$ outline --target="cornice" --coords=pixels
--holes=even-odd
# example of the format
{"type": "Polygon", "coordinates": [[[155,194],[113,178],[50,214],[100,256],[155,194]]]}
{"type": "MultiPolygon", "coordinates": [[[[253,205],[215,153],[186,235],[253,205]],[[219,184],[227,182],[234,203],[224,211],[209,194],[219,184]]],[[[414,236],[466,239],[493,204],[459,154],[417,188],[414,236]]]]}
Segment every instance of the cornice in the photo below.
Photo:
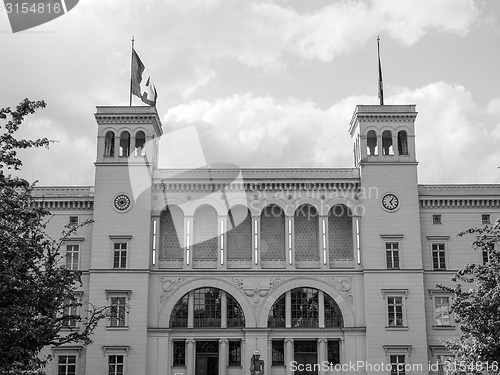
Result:
{"type": "Polygon", "coordinates": [[[496,184],[472,184],[470,185],[419,185],[418,189],[420,205],[421,208],[495,208],[500,207],[500,185],[496,184]]]}
{"type": "Polygon", "coordinates": [[[500,195],[496,198],[477,198],[473,197],[469,198],[444,198],[420,197],[419,199],[421,208],[444,208],[448,209],[459,208],[496,208],[500,207],[500,195]]]}
{"type": "Polygon", "coordinates": [[[222,189],[229,191],[260,191],[264,190],[277,191],[310,190],[359,191],[361,182],[358,168],[348,168],[344,169],[214,169],[176,170],[155,170],[153,190],[164,191],[216,191],[222,189]]]}
{"type": "Polygon", "coordinates": [[[135,124],[152,124],[158,134],[162,135],[162,126],[156,107],[148,106],[97,106],[95,116],[98,125],[107,125],[114,124],[112,125],[135,124]]]}

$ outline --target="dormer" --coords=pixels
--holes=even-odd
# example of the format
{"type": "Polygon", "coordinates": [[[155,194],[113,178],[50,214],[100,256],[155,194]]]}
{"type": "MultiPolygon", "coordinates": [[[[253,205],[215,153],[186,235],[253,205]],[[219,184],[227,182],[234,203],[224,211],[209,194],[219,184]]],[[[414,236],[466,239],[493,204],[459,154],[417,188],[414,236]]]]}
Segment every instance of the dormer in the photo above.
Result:
{"type": "Polygon", "coordinates": [[[157,152],[157,141],[162,133],[161,122],[155,107],[149,106],[98,106],[95,115],[98,127],[97,157],[96,164],[110,164],[151,163],[156,164],[157,152]]]}
{"type": "Polygon", "coordinates": [[[362,164],[367,163],[416,163],[414,123],[417,113],[415,110],[415,105],[357,105],[350,124],[349,132],[354,143],[353,149],[354,155],[354,163],[357,168],[362,164]]]}

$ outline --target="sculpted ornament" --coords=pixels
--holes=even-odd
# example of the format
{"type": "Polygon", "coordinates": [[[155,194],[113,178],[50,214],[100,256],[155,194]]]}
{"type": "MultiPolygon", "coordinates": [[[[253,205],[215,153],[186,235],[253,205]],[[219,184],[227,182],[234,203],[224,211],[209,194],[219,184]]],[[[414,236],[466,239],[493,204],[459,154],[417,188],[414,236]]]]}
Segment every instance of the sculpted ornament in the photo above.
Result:
{"type": "Polygon", "coordinates": [[[352,284],[352,277],[348,277],[340,278],[341,277],[333,278],[334,277],[330,278],[330,282],[338,288],[350,302],[351,303],[353,303],[352,284]]]}
{"type": "Polygon", "coordinates": [[[161,291],[160,302],[164,302],[167,298],[170,293],[181,283],[186,279],[184,278],[171,278],[162,277],[160,280],[161,291]]]}
{"type": "Polygon", "coordinates": [[[233,283],[237,286],[244,291],[245,295],[249,297],[253,297],[253,302],[254,310],[258,308],[262,297],[267,296],[269,292],[282,278],[258,279],[250,279],[232,278],[233,283]]]}

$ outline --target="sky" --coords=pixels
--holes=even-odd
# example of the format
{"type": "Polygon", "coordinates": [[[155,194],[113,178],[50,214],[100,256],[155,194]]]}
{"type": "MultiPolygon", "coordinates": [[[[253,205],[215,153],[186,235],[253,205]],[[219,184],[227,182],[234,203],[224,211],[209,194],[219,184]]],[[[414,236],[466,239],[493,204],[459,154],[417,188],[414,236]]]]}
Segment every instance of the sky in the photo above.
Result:
{"type": "MultiPolygon", "coordinates": [[[[417,104],[416,136],[419,184],[500,183],[500,2],[495,0],[201,0],[81,0],[75,8],[55,20],[22,32],[12,33],[5,8],[0,3],[0,107],[15,107],[22,99],[45,100],[48,107],[27,118],[19,135],[32,138],[45,137],[58,141],[49,148],[20,152],[23,163],[22,177],[42,185],[93,185],[97,127],[94,116],[96,106],[129,105],[131,38],[135,37],[135,49],[152,77],[159,95],[156,107],[166,133],[195,125],[208,163],[231,163],[243,168],[353,168],[352,144],[348,131],[350,120],[357,104],[378,104],[377,36],[380,36],[385,104],[417,104]]],[[[143,105],[137,97],[133,105],[143,105]]]]}

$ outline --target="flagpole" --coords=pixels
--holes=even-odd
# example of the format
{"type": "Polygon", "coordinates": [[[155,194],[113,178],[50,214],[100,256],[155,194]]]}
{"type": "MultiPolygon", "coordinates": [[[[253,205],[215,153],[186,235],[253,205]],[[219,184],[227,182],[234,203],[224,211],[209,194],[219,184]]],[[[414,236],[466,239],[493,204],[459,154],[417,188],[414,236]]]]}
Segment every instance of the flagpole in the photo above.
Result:
{"type": "Polygon", "coordinates": [[[131,68],[130,85],[129,102],[129,106],[132,106],[132,83],[133,65],[133,60],[134,42],[134,37],[133,35],[131,42],[132,49],[131,50],[131,68]]]}
{"type": "Polygon", "coordinates": [[[381,66],[380,53],[380,46],[379,44],[380,38],[378,35],[377,40],[378,59],[379,71],[379,79],[378,96],[380,100],[380,105],[384,105],[383,90],[382,70],[381,66]]]}

